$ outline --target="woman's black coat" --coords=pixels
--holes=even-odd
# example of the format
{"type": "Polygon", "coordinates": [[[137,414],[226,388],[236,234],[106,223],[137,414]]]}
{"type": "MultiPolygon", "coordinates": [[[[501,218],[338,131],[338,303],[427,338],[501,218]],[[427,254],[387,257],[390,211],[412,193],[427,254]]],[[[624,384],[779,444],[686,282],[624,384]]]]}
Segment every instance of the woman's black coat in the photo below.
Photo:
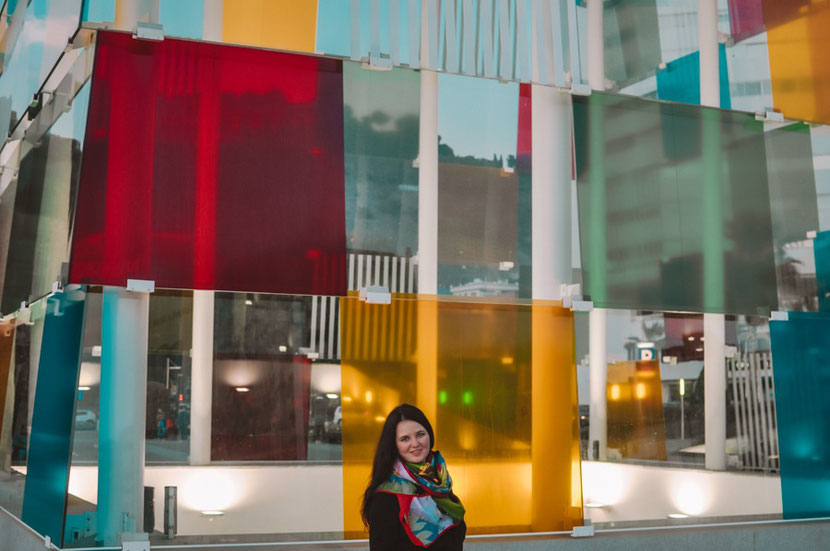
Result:
{"type": "MultiPolygon", "coordinates": [[[[422,550],[425,549],[414,544],[407,535],[399,518],[400,509],[397,497],[389,493],[378,492],[373,497],[368,508],[370,551],[399,551],[422,550]]],[[[451,528],[445,532],[431,545],[427,549],[434,551],[457,551],[463,549],[463,543],[466,533],[466,526],[463,520],[460,525],[451,528]]]]}

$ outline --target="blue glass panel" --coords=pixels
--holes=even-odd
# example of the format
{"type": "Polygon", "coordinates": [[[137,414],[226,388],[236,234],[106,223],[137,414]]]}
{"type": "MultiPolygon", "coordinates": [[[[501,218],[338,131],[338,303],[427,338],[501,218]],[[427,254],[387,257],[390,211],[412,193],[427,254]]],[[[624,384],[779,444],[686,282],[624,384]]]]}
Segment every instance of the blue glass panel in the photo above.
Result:
{"type": "Polygon", "coordinates": [[[789,314],[789,321],[771,321],[770,325],[781,472],[783,518],[830,517],[830,396],[827,392],[830,384],[830,315],[798,312],[789,314]]]}
{"type": "MultiPolygon", "coordinates": [[[[700,71],[699,50],[667,63],[666,68],[657,72],[657,91],[659,99],[696,104],[700,104],[700,71]]],[[[731,108],[728,73],[725,46],[721,43],[719,47],[720,89],[720,107],[727,109],[731,108]]]]}
{"type": "Polygon", "coordinates": [[[820,312],[830,313],[830,231],[825,231],[817,234],[813,242],[816,272],[816,277],[818,300],[818,308],[820,312]]]}
{"type": "Polygon", "coordinates": [[[33,412],[26,482],[24,493],[22,520],[40,533],[49,536],[58,543],[62,540],[72,442],[75,401],[77,391],[85,313],[85,290],[76,288],[53,296],[48,299],[33,412]]]}

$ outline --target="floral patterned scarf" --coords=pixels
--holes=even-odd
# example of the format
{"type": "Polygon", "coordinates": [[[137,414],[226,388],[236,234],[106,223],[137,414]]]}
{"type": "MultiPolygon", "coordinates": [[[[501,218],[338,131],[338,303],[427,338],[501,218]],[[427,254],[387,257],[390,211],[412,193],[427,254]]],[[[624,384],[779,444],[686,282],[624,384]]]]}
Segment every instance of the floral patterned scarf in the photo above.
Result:
{"type": "Polygon", "coordinates": [[[411,539],[414,537],[421,546],[428,547],[446,530],[460,523],[464,517],[465,509],[452,492],[452,480],[448,472],[446,464],[439,451],[431,452],[424,463],[413,463],[397,461],[390,478],[379,486],[378,491],[399,495],[399,503],[409,502],[408,512],[402,509],[401,519],[411,539]]]}

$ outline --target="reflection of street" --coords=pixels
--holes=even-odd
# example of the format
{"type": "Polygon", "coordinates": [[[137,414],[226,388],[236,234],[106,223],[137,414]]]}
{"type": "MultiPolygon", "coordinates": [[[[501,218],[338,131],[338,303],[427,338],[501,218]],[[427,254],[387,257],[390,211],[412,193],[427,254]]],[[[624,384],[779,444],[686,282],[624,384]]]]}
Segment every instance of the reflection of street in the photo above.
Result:
{"type": "MultiPolygon", "coordinates": [[[[189,440],[154,440],[145,440],[145,455],[147,463],[187,463],[189,451],[189,440]]],[[[98,447],[98,430],[75,430],[74,437],[72,462],[76,464],[97,463],[98,447]]]]}
{"type": "Polygon", "coordinates": [[[308,447],[308,461],[342,461],[342,447],[340,443],[335,443],[309,442],[308,447]]]}

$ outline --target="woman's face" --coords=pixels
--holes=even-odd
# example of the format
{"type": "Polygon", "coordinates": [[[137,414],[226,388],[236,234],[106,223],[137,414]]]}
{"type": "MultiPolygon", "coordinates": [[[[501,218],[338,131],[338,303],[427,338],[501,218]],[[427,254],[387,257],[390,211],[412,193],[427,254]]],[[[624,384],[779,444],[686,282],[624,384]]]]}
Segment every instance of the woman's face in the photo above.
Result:
{"type": "Polygon", "coordinates": [[[409,420],[404,420],[398,423],[396,430],[396,441],[398,453],[404,461],[414,463],[424,462],[430,451],[431,444],[429,435],[426,429],[419,423],[409,420]]]}

